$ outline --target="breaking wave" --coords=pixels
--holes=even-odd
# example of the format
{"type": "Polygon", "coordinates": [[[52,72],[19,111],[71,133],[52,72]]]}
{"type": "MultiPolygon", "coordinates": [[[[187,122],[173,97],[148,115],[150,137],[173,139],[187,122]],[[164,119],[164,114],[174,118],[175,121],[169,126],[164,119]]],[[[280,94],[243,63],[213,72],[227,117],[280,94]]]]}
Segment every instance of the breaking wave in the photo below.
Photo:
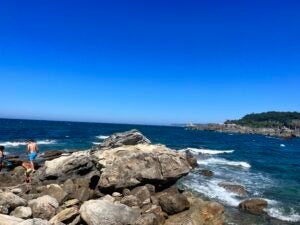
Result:
{"type": "MultiPolygon", "coordinates": [[[[24,145],[26,145],[28,144],[24,141],[8,141],[6,142],[0,142],[0,145],[7,147],[16,147],[24,145]]],[[[54,144],[57,142],[54,140],[42,140],[35,142],[40,145],[45,145],[54,144]]]]}
{"type": "Polygon", "coordinates": [[[98,135],[100,136],[96,136],[96,138],[103,140],[108,138],[110,136],[98,135]]]}
{"type": "Polygon", "coordinates": [[[221,165],[230,166],[246,168],[250,168],[252,166],[249,163],[241,161],[230,161],[225,159],[217,158],[209,158],[207,159],[201,159],[197,161],[199,165],[210,165],[212,164],[217,165],[221,165]]]}
{"type": "Polygon", "coordinates": [[[211,155],[224,154],[229,154],[234,152],[234,150],[221,150],[205,149],[192,148],[188,148],[183,150],[188,150],[193,153],[196,154],[200,154],[198,153],[203,154],[211,155]]]}

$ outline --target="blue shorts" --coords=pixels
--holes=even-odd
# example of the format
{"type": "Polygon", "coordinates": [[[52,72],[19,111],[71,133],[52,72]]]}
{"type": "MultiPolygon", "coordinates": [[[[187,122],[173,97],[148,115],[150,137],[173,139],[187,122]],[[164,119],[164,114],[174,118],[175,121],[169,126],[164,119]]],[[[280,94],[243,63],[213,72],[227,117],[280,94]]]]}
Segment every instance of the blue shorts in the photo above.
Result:
{"type": "Polygon", "coordinates": [[[32,161],[37,157],[37,153],[36,152],[32,152],[28,154],[30,155],[28,157],[30,161],[32,161]]]}

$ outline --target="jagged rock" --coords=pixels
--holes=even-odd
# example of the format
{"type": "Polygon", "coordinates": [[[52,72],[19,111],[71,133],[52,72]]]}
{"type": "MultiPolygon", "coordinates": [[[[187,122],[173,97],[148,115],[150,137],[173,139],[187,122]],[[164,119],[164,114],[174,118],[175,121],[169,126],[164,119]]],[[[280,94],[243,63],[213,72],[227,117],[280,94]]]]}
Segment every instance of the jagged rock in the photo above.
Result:
{"type": "Polygon", "coordinates": [[[59,202],[57,203],[62,203],[66,198],[68,194],[68,193],[63,190],[59,185],[55,184],[49,184],[51,185],[47,185],[42,192],[42,195],[48,195],[54,198],[59,202]]]}
{"type": "Polygon", "coordinates": [[[19,206],[25,206],[27,203],[25,199],[21,198],[18,196],[10,192],[4,192],[0,193],[0,205],[2,205],[6,206],[11,210],[12,210],[19,206]]]}
{"type": "Polygon", "coordinates": [[[146,144],[150,144],[151,142],[137,130],[131,130],[129,131],[120,133],[116,133],[110,136],[109,138],[105,139],[103,143],[98,146],[101,148],[114,148],[119,147],[125,145],[129,145],[146,144]]]}
{"type": "Polygon", "coordinates": [[[158,145],[138,145],[134,146],[124,146],[117,148],[107,150],[97,151],[93,153],[93,158],[97,163],[97,167],[101,168],[101,174],[99,184],[100,189],[121,189],[135,186],[148,183],[160,181],[161,184],[176,180],[185,175],[190,171],[190,166],[188,163],[184,153],[176,152],[169,149],[164,146],[158,145]]]}
{"type": "Polygon", "coordinates": [[[49,150],[51,151],[47,151],[42,154],[41,157],[46,160],[51,160],[59,157],[64,153],[65,153],[64,151],[56,150],[49,150]]]}
{"type": "Polygon", "coordinates": [[[231,192],[235,193],[242,197],[247,195],[247,193],[244,186],[237,184],[229,182],[222,182],[217,185],[221,187],[222,187],[228,191],[231,192]]]}
{"type": "Polygon", "coordinates": [[[61,222],[66,223],[71,222],[76,218],[79,213],[79,211],[78,207],[74,206],[73,207],[67,208],[63,210],[53,217],[51,218],[50,223],[54,224],[57,223],[61,222]]]}
{"type": "Polygon", "coordinates": [[[126,205],[130,207],[136,206],[140,206],[141,205],[141,201],[135,196],[133,195],[130,195],[123,197],[121,201],[121,203],[126,205]]]}
{"type": "Polygon", "coordinates": [[[264,210],[267,207],[268,203],[268,202],[262,199],[247,199],[239,204],[239,208],[240,210],[248,212],[252,214],[257,214],[257,215],[265,213],[264,210]]]}
{"type": "Polygon", "coordinates": [[[59,204],[56,199],[50,196],[46,195],[33,200],[29,201],[28,206],[32,209],[33,217],[39,218],[47,220],[51,219],[55,214],[56,212],[56,210],[59,206],[59,204]]]}
{"type": "Polygon", "coordinates": [[[52,225],[51,223],[46,220],[44,220],[37,218],[32,218],[34,219],[29,219],[24,221],[19,224],[20,225],[52,225]]]}
{"type": "Polygon", "coordinates": [[[23,222],[23,219],[12,216],[4,215],[0,214],[0,225],[20,225],[21,222],[23,222]]]}
{"type": "Polygon", "coordinates": [[[140,215],[140,210],[131,208],[123,204],[115,203],[103,200],[91,200],[86,202],[81,206],[80,211],[81,218],[89,225],[122,225],[133,224],[137,219],[140,215]]]}
{"type": "Polygon", "coordinates": [[[67,225],[79,225],[81,221],[81,218],[79,214],[72,222],[67,225]]]}
{"type": "Polygon", "coordinates": [[[165,225],[220,225],[224,224],[224,207],[218,203],[214,202],[207,202],[203,201],[200,199],[192,197],[188,197],[188,199],[190,203],[190,208],[187,210],[177,214],[171,216],[166,220],[165,225]]]}
{"type": "Polygon", "coordinates": [[[215,174],[211,171],[206,169],[204,169],[200,171],[200,174],[207,177],[211,177],[215,174]]]}
{"type": "Polygon", "coordinates": [[[14,211],[12,211],[10,215],[13,216],[24,219],[27,219],[31,217],[32,215],[32,211],[30,207],[26,207],[21,206],[17,207],[14,211]]]}
{"type": "Polygon", "coordinates": [[[91,160],[89,151],[78,151],[80,152],[75,152],[70,155],[62,155],[61,157],[54,159],[50,161],[46,161],[44,167],[37,171],[35,176],[42,181],[47,180],[51,180],[64,181],[70,178],[76,177],[76,178],[87,174],[94,169],[94,165],[91,160]]]}
{"type": "Polygon", "coordinates": [[[142,186],[134,188],[131,192],[132,195],[136,196],[140,203],[143,205],[151,202],[150,198],[151,196],[151,194],[149,190],[146,186],[142,186]]]}

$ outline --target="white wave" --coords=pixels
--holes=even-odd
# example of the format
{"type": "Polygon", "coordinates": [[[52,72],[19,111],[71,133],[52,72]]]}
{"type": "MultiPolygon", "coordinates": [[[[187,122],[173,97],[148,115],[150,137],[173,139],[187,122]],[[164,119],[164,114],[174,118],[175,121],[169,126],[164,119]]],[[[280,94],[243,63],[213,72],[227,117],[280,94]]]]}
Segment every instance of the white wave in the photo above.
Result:
{"type": "Polygon", "coordinates": [[[92,144],[97,145],[99,145],[103,143],[101,142],[92,142],[92,144]]]}
{"type": "Polygon", "coordinates": [[[233,166],[238,167],[249,168],[252,166],[249,163],[240,161],[230,161],[225,159],[217,158],[211,158],[207,159],[200,160],[202,159],[200,159],[196,162],[201,165],[209,165],[211,164],[218,165],[233,166]]]}
{"type": "Polygon", "coordinates": [[[103,140],[108,138],[110,136],[98,135],[100,136],[96,136],[96,138],[103,140]]]}
{"type": "Polygon", "coordinates": [[[236,193],[232,193],[227,191],[223,188],[217,185],[221,182],[225,180],[213,179],[215,180],[211,180],[204,182],[199,183],[195,180],[192,180],[184,184],[187,188],[190,188],[195,191],[203,194],[207,197],[211,199],[216,199],[225,204],[231,206],[236,207],[239,205],[240,201],[237,197],[238,196],[236,193]]]}
{"type": "Polygon", "coordinates": [[[285,212],[283,208],[271,207],[266,210],[269,216],[276,218],[283,221],[294,222],[299,222],[300,220],[300,215],[296,213],[294,209],[292,208],[291,208],[289,213],[285,212]]]}
{"type": "Polygon", "coordinates": [[[285,144],[280,144],[280,147],[285,147],[285,144]]]}
{"type": "Polygon", "coordinates": [[[188,150],[195,154],[199,153],[204,154],[214,155],[227,153],[228,154],[232,153],[235,151],[233,150],[221,150],[205,149],[192,148],[188,148],[183,150],[188,150]]]}
{"type": "MultiPolygon", "coordinates": [[[[17,147],[22,145],[26,145],[28,144],[24,141],[16,141],[10,142],[12,141],[8,141],[6,142],[1,142],[0,145],[2,145],[6,147],[17,147]]],[[[41,140],[36,142],[36,143],[40,145],[45,145],[57,143],[56,142],[55,140],[41,140]]]]}

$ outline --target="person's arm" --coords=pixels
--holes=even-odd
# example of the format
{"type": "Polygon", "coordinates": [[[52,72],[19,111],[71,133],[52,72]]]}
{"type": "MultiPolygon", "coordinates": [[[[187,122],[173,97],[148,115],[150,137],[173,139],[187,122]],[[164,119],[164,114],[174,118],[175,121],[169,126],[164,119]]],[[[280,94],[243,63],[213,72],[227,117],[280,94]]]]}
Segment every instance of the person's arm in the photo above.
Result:
{"type": "Polygon", "coordinates": [[[38,145],[36,145],[36,151],[38,154],[39,150],[38,145]]]}
{"type": "Polygon", "coordinates": [[[27,145],[27,153],[31,152],[30,151],[29,145],[27,145]]]}

